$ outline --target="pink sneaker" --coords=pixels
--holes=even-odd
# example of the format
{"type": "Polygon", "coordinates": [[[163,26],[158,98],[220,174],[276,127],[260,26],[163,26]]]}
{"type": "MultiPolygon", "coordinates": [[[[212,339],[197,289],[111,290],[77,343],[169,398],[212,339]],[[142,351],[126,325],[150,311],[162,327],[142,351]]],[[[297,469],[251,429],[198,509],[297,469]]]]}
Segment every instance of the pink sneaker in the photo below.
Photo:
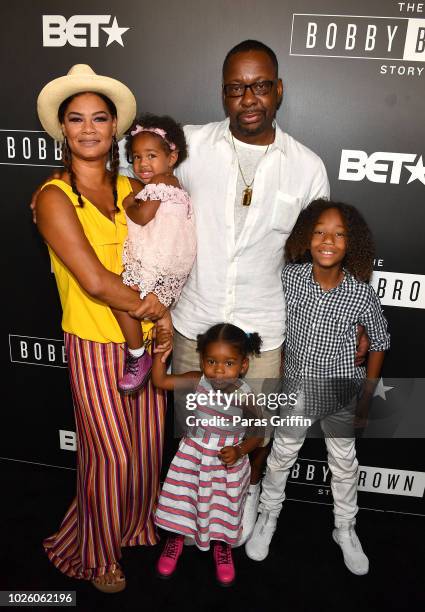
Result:
{"type": "Polygon", "coordinates": [[[223,542],[217,541],[214,546],[213,554],[216,567],[216,576],[217,580],[221,586],[228,586],[232,585],[235,579],[235,570],[232,555],[231,546],[223,542]]]}
{"type": "Polygon", "coordinates": [[[179,558],[182,553],[183,548],[184,536],[182,535],[173,535],[168,537],[163,551],[157,563],[157,572],[161,578],[169,578],[175,572],[179,558]]]}
{"type": "Polygon", "coordinates": [[[127,350],[126,359],[124,370],[124,375],[118,382],[118,389],[121,394],[126,395],[132,394],[142,389],[149,379],[152,367],[152,359],[150,355],[146,350],[141,357],[134,357],[127,350]]]}

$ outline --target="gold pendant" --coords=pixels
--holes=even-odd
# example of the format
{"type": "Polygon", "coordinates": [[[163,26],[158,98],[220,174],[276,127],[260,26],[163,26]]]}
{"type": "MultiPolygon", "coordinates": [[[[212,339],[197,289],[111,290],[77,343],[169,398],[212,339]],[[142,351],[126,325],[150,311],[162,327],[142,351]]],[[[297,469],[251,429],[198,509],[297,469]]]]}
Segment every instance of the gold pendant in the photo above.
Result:
{"type": "Polygon", "coordinates": [[[242,205],[244,206],[248,206],[251,204],[252,194],[252,189],[248,187],[243,192],[242,205]]]}

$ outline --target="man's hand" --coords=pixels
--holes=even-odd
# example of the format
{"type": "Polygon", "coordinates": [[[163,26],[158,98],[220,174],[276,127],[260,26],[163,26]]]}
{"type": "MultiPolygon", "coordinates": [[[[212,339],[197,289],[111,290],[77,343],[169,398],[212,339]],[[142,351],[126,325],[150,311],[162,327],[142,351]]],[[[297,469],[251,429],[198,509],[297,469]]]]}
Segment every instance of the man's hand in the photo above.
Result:
{"type": "Polygon", "coordinates": [[[141,305],[134,311],[129,312],[130,316],[139,320],[148,319],[152,321],[156,321],[164,317],[167,309],[159,300],[155,294],[149,293],[142,301],[141,305]]]}
{"type": "Polygon", "coordinates": [[[355,358],[355,366],[359,366],[363,364],[368,353],[370,345],[370,341],[367,335],[364,327],[358,324],[357,333],[357,342],[355,358]]]}
{"type": "Polygon", "coordinates": [[[36,225],[36,207],[37,199],[42,187],[45,183],[55,179],[61,179],[63,173],[59,171],[56,171],[46,179],[43,183],[39,185],[33,193],[31,198],[30,207],[32,214],[32,220],[36,225]]]}
{"type": "Polygon", "coordinates": [[[234,446],[226,446],[219,451],[218,455],[222,462],[228,465],[232,465],[240,458],[241,452],[239,448],[234,446]]]}

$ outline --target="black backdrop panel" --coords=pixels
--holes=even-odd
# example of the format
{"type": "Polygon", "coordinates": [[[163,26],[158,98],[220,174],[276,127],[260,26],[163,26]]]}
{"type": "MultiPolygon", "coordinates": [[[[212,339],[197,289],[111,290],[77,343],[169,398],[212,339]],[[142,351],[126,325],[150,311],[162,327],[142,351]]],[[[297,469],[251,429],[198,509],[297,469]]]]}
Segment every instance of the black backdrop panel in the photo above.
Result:
{"type": "MultiPolygon", "coordinates": [[[[423,169],[425,130],[423,107],[425,68],[425,13],[420,12],[420,3],[408,10],[408,3],[356,0],[300,0],[293,2],[278,0],[184,0],[180,2],[136,0],[104,2],[93,0],[65,3],[23,0],[20,4],[2,7],[3,29],[0,50],[5,60],[1,101],[0,158],[3,195],[4,292],[2,326],[2,352],[5,398],[0,436],[0,456],[67,467],[75,466],[74,425],[66,364],[62,354],[59,303],[47,253],[31,221],[28,204],[33,189],[60,163],[57,146],[41,129],[35,111],[37,94],[46,82],[65,73],[75,63],[89,63],[97,72],[123,79],[135,92],[140,110],[171,114],[183,123],[204,123],[224,117],[220,98],[221,66],[226,52],[241,39],[256,38],[270,45],[277,53],[286,94],[277,119],[284,129],[318,153],[327,165],[333,197],[359,206],[369,222],[376,237],[377,255],[374,285],[379,291],[392,332],[392,347],[385,364],[384,377],[423,377],[423,351],[425,336],[425,263],[423,242],[425,173],[423,169]]],[[[359,461],[366,470],[360,483],[360,504],[370,507],[422,513],[424,467],[421,439],[413,440],[362,440],[359,444],[359,461]]],[[[329,474],[323,480],[323,442],[309,441],[291,479],[289,497],[329,503],[329,474]]]]}

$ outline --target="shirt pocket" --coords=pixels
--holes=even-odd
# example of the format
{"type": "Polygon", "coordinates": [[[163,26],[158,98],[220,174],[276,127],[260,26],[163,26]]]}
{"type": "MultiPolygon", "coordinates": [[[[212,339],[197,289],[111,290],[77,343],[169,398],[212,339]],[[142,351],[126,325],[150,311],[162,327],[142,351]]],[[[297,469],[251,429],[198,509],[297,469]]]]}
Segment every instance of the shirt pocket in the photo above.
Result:
{"type": "Polygon", "coordinates": [[[274,202],[271,217],[271,228],[276,231],[289,234],[292,230],[301,211],[301,202],[300,198],[291,195],[278,190],[274,202]]]}
{"type": "MultiPolygon", "coordinates": [[[[319,340],[316,351],[318,360],[323,366],[330,361],[339,360],[345,350],[350,338],[351,327],[346,318],[333,315],[328,315],[313,325],[319,340]]],[[[354,352],[353,354],[353,362],[354,360],[354,352]]]]}

